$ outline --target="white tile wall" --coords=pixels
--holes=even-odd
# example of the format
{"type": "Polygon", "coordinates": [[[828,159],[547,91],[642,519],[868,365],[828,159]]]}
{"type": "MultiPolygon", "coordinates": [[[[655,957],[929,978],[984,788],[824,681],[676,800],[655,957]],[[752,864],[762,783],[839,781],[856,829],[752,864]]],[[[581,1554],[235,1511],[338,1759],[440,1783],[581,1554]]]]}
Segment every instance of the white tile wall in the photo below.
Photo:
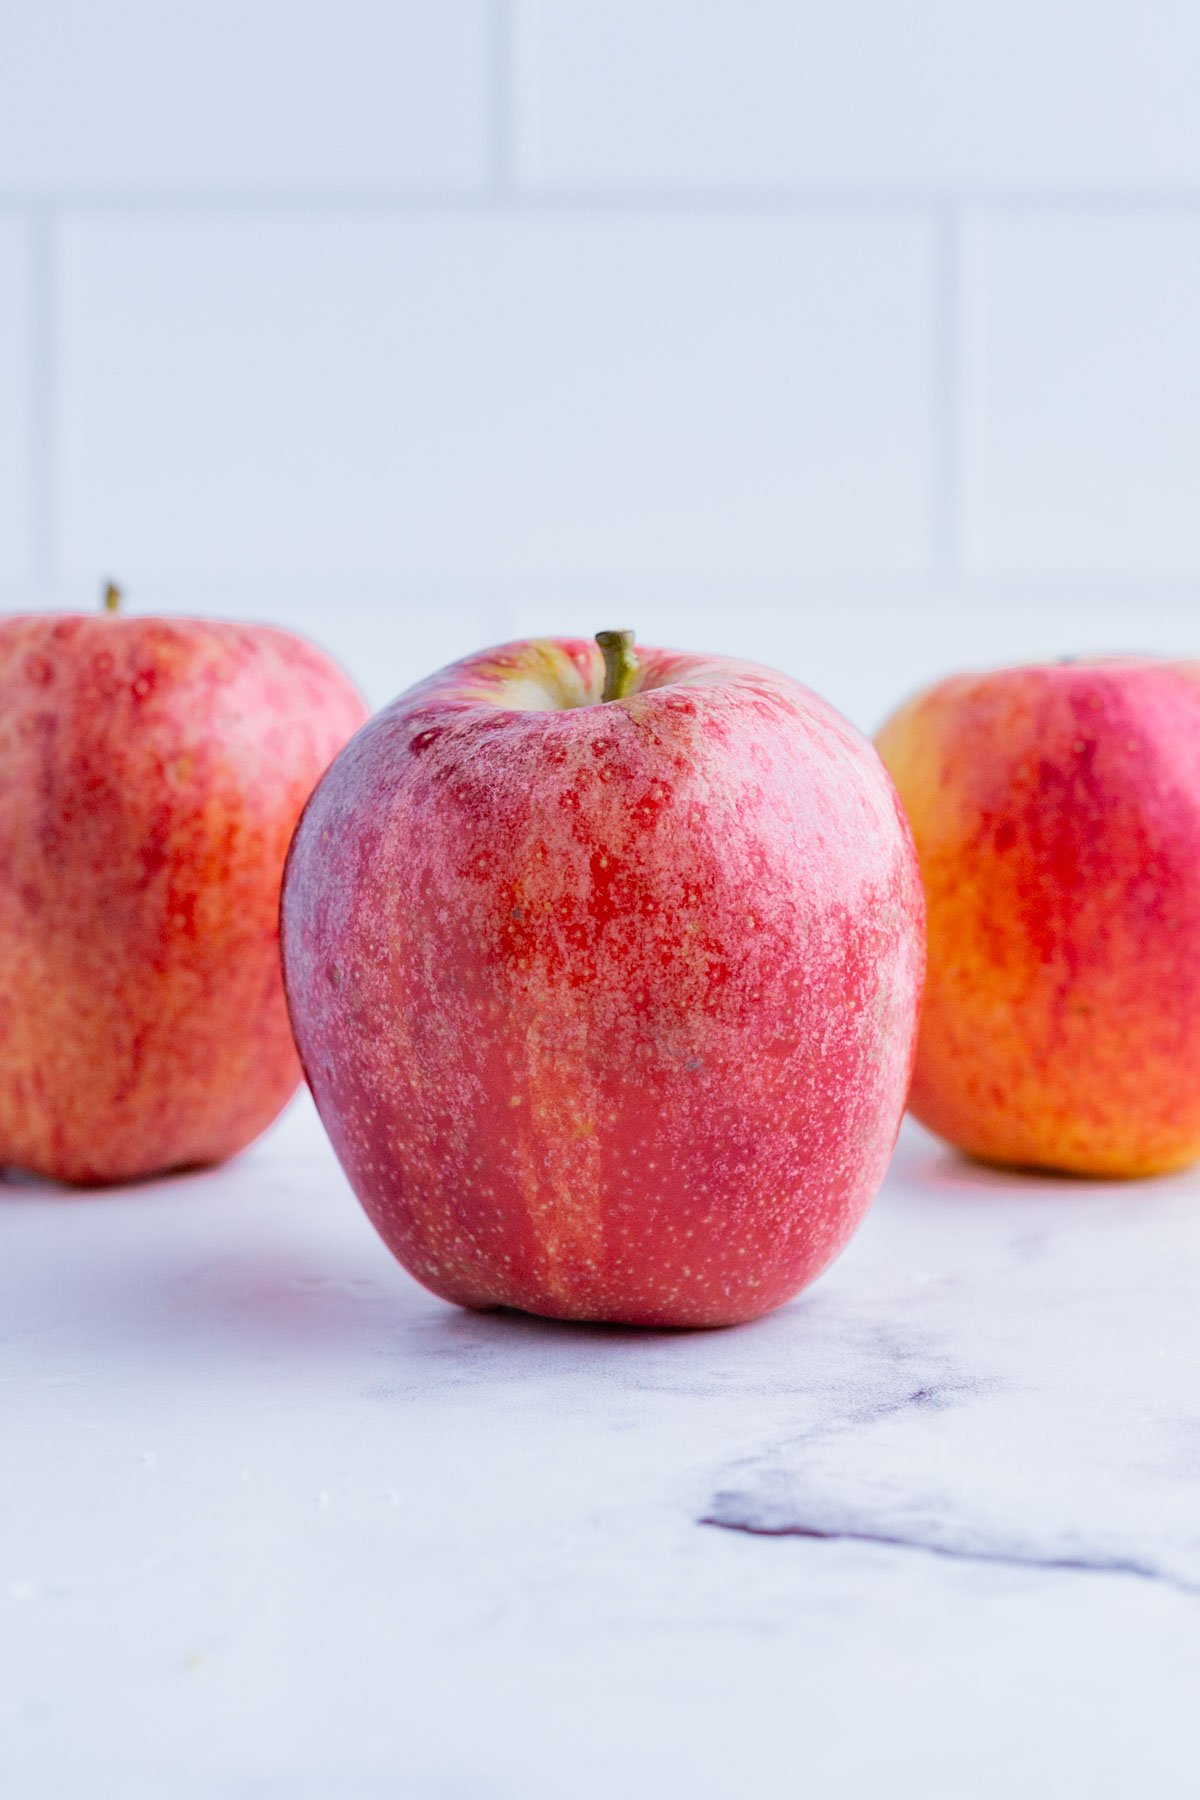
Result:
{"type": "Polygon", "coordinates": [[[30,232],[19,219],[0,215],[0,581],[28,581],[32,568],[34,531],[32,465],[35,449],[32,375],[35,355],[33,308],[34,302],[30,232]]]}
{"type": "Polygon", "coordinates": [[[198,575],[464,581],[795,578],[828,573],[910,575],[927,565],[931,514],[928,229],[920,221],[628,214],[518,216],[475,212],[432,217],[238,220],[69,219],[60,233],[58,326],[62,557],[70,576],[108,564],[151,577],[184,566],[198,575]]]}
{"type": "Polygon", "coordinates": [[[1200,182],[1200,114],[1194,100],[1200,57],[1200,9],[1193,0],[597,0],[594,4],[518,0],[518,164],[524,179],[542,188],[699,191],[921,187],[957,193],[982,186],[1036,191],[1081,185],[1145,191],[1200,182]]]}
{"type": "Polygon", "coordinates": [[[266,616],[311,632],[338,653],[377,702],[439,661],[506,634],[629,622],[650,638],[739,650],[804,673],[867,725],[905,688],[958,662],[1134,644],[1196,650],[1200,630],[1200,109],[1200,7],[1180,0],[840,0],[81,0],[0,1],[0,606],[92,604],[103,574],[127,580],[130,606],[266,616]]]}
{"type": "Polygon", "coordinates": [[[1056,209],[1031,216],[1005,213],[972,222],[966,237],[963,389],[964,525],[968,568],[979,575],[1198,579],[1200,566],[1200,214],[1172,209],[1145,216],[1122,208],[1072,216],[1056,209]]]}
{"type": "Polygon", "coordinates": [[[181,190],[322,195],[332,190],[477,189],[488,180],[492,94],[488,85],[490,46],[487,0],[3,0],[0,66],[0,185],[34,193],[135,191],[169,196],[181,190]]]}

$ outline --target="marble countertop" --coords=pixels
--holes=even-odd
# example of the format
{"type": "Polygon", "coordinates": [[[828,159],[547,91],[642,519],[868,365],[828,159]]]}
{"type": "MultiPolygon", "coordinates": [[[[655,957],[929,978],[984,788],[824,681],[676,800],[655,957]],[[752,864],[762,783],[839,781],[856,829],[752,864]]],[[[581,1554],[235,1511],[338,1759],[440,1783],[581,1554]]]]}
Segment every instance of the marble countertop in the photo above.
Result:
{"type": "Polygon", "coordinates": [[[0,1786],[6,1800],[233,1800],[468,1800],[806,1793],[908,1800],[1195,1795],[1200,1754],[1200,1175],[1118,1186],[1005,1176],[971,1167],[910,1126],[870,1218],[838,1264],[802,1299],[757,1325],[711,1334],[656,1334],[457,1312],[425,1294],[389,1259],[352,1199],[306,1100],[228,1169],[91,1198],[8,1184],[0,1190],[0,1786]]]}

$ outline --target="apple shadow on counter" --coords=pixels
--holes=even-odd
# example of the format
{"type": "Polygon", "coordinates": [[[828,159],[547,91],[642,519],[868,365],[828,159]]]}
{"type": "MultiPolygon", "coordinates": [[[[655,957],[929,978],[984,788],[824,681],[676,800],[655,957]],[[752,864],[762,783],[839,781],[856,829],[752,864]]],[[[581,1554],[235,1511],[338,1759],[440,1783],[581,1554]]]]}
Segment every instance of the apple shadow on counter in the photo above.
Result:
{"type": "Polygon", "coordinates": [[[1063,1199],[1124,1195],[1176,1194],[1200,1185],[1200,1165],[1166,1173],[1128,1176],[1100,1176],[1029,1166],[991,1164],[952,1147],[933,1142],[926,1154],[910,1163],[905,1179],[919,1182],[924,1190],[936,1194],[958,1193],[995,1194],[1010,1199],[1042,1193],[1063,1199]]]}
{"type": "Polygon", "coordinates": [[[41,1205],[52,1203],[95,1205],[109,1199],[144,1198],[161,1185],[177,1186],[205,1177],[222,1165],[210,1163],[185,1165],[140,1176],[92,1184],[73,1184],[14,1165],[0,1165],[0,1204],[28,1201],[41,1205]]]}
{"type": "Polygon", "coordinates": [[[726,1334],[544,1319],[509,1308],[468,1311],[432,1296],[400,1267],[345,1194],[329,1200],[355,1220],[355,1236],[325,1242],[329,1214],[299,1221],[291,1236],[247,1194],[243,1230],[253,1241],[223,1241],[204,1226],[204,1171],[95,1190],[70,1188],[35,1176],[13,1180],[7,1170],[0,1179],[0,1215],[8,1205],[30,1216],[51,1209],[55,1217],[94,1221],[95,1229],[52,1230],[14,1273],[24,1293],[38,1287],[54,1293],[55,1311],[71,1317],[74,1346],[116,1347],[123,1358],[187,1363],[305,1361],[395,1395],[442,1384],[467,1371],[476,1379],[492,1358],[511,1377],[513,1352],[558,1360],[603,1347],[622,1360],[627,1347],[722,1337],[726,1334]],[[137,1218],[115,1216],[132,1203],[137,1218]]]}
{"type": "MultiPolygon", "coordinates": [[[[282,1243],[279,1248],[232,1251],[184,1266],[176,1256],[144,1253],[104,1275],[73,1260],[68,1281],[60,1268],[47,1274],[73,1317],[73,1343],[116,1349],[134,1366],[277,1365],[292,1375],[303,1368],[374,1401],[397,1402],[444,1386],[509,1384],[519,1364],[575,1372],[590,1361],[597,1373],[644,1370],[648,1351],[652,1363],[675,1362],[689,1344],[726,1338],[727,1333],[551,1320],[505,1308],[482,1311],[464,1310],[427,1293],[380,1249],[379,1259],[319,1258],[282,1243]]],[[[740,1337],[766,1322],[754,1321],[735,1334],[740,1337]]]]}
{"type": "Polygon", "coordinates": [[[975,1159],[923,1131],[902,1141],[892,1190],[885,1189],[876,1203],[902,1210],[915,1205],[937,1215],[947,1233],[954,1231],[954,1218],[969,1214],[1011,1224],[1016,1234],[1009,1246],[1023,1261],[1038,1255],[1057,1232],[1094,1226],[1118,1230],[1179,1209],[1193,1210],[1200,1185],[1200,1166],[1165,1174],[1133,1177],[1100,1177],[1038,1168],[995,1165],[975,1159]]]}

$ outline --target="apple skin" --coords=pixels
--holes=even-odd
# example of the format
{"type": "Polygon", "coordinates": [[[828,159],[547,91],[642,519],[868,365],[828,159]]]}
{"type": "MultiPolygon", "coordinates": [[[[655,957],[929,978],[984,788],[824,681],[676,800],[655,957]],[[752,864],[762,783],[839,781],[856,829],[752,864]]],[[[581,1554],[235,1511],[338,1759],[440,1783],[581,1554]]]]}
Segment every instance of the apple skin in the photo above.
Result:
{"type": "Polygon", "coordinates": [[[1140,658],[1110,659],[954,676],[910,701],[883,727],[876,742],[909,812],[927,891],[929,969],[911,1103],[917,1119],[981,1160],[1093,1175],[1136,1176],[1177,1168],[1200,1157],[1200,672],[1195,665],[1140,658]]]}
{"type": "Polygon", "coordinates": [[[285,855],[294,825],[317,779],[366,714],[348,678],[316,648],[289,633],[265,627],[136,616],[25,615],[0,620],[0,1162],[74,1184],[108,1183],[226,1159],[268,1126],[298,1085],[301,1074],[289,1031],[278,950],[278,901],[285,855]]]}
{"type": "Polygon", "coordinates": [[[748,1320],[784,1302],[828,1265],[858,1224],[886,1169],[907,1095],[923,966],[923,901],[910,835],[890,783],[869,743],[825,704],[787,677],[749,664],[640,648],[640,691],[603,703],[601,653],[588,641],[546,639],[501,646],[443,670],[384,709],[337,759],[307,808],[290,852],[283,899],[284,968],[294,1028],[316,1104],[354,1189],[381,1235],[406,1268],[437,1295],[467,1307],[507,1306],[552,1317],[660,1326],[714,1326],[748,1320]]]}

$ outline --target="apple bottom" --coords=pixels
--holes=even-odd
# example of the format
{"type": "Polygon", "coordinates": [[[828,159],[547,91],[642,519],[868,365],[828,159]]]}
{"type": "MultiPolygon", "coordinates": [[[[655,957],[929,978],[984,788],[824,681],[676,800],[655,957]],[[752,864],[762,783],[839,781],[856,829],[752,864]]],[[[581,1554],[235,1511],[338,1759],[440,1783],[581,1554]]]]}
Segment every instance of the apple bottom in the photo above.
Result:
{"type": "Polygon", "coordinates": [[[1097,1055],[1075,1044],[1043,1056],[1026,1044],[1018,1067],[1007,1069],[994,1061],[981,1071],[970,1054],[929,1054],[911,1094],[910,1109],[920,1123],[975,1161],[992,1166],[1089,1179],[1139,1179],[1180,1171],[1200,1159],[1200,1117],[1194,1100],[1198,1083],[1187,1076],[1200,1065],[1198,1056],[1158,1065],[1097,1055]]]}
{"type": "Polygon", "coordinates": [[[479,1109],[469,1121],[424,1101],[403,1121],[350,1135],[344,1121],[381,1117],[364,1094],[329,1109],[326,1123],[358,1197],[385,1243],[412,1274],[440,1298],[478,1311],[504,1307],[557,1319],[665,1327],[716,1327],[747,1321],[778,1307],[821,1274],[853,1234],[883,1178],[898,1128],[899,1097],[882,1105],[872,1082],[831,1080],[821,1104],[805,1095],[804,1120],[788,1125],[796,1102],[768,1094],[757,1106],[723,1102],[713,1090],[720,1081],[700,1068],[675,1076],[667,1095],[633,1079],[612,1082],[584,1108],[568,1106],[560,1092],[525,1090],[479,1109]]]}
{"type": "MultiPolygon", "coordinates": [[[[261,1052],[257,1067],[238,1056],[229,1093],[214,1080],[213,1067],[220,1064],[212,1042],[229,1042],[233,1035],[227,1028],[222,1038],[188,1047],[193,1070],[190,1082],[181,1076],[179,1046],[160,1058],[167,1079],[147,1078],[133,1098],[99,1081],[90,1085],[77,1057],[71,1057],[69,1073],[42,1090],[36,1118],[11,1117],[9,1133],[0,1141],[0,1169],[77,1188],[98,1189],[164,1179],[220,1165],[253,1144],[283,1111],[300,1086],[301,1070],[284,1032],[256,1032],[252,1046],[261,1052]]],[[[10,1082],[10,1114],[18,1082],[10,1082]]],[[[233,1058],[227,1058],[220,1072],[225,1075],[233,1058]]]]}
{"type": "MultiPolygon", "coordinates": [[[[602,1263],[589,1268],[578,1265],[551,1285],[538,1270],[557,1258],[553,1241],[536,1245],[531,1263],[522,1267],[520,1253],[505,1253],[504,1282],[448,1277],[439,1257],[395,1234],[391,1214],[382,1214],[360,1194],[369,1217],[391,1250],[417,1280],[443,1300],[474,1311],[512,1310],[552,1319],[646,1327],[715,1328],[747,1322],[780,1307],[821,1275],[849,1240],[874,1196],[870,1191],[846,1203],[812,1209],[791,1203],[805,1214],[805,1225],[794,1231],[774,1231],[756,1219],[750,1228],[727,1225],[727,1233],[741,1236],[736,1252],[723,1245],[704,1248],[696,1243],[691,1209],[680,1207],[669,1226],[669,1242],[687,1241],[693,1262],[675,1267],[676,1257],[647,1258],[642,1233],[619,1224],[604,1234],[608,1241],[602,1263]],[[643,1280],[632,1274],[641,1261],[643,1280]],[[746,1275],[746,1265],[760,1272],[746,1275]]],[[[645,1230],[663,1230],[661,1212],[648,1218],[645,1230]]],[[[611,1209],[614,1216],[631,1209],[628,1201],[611,1209]]]]}

